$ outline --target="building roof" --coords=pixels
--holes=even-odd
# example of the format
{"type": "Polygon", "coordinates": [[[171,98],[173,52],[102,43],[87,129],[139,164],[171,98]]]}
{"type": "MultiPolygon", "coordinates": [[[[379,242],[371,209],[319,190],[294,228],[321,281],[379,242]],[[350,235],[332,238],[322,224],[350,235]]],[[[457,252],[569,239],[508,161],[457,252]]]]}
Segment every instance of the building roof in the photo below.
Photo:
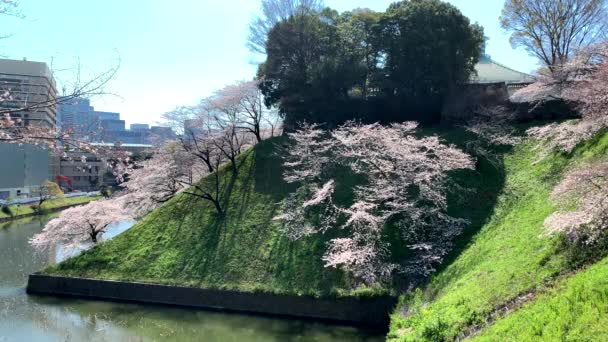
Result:
{"type": "Polygon", "coordinates": [[[4,59],[0,58],[0,72],[6,74],[22,75],[24,76],[43,77],[48,78],[49,80],[53,79],[51,73],[46,63],[42,62],[37,62],[24,60],[20,60],[4,59]]]}
{"type": "Polygon", "coordinates": [[[491,83],[504,82],[508,84],[519,83],[531,83],[535,81],[535,78],[531,75],[512,69],[489,58],[483,58],[475,67],[477,74],[471,77],[471,83],[491,83]]]}

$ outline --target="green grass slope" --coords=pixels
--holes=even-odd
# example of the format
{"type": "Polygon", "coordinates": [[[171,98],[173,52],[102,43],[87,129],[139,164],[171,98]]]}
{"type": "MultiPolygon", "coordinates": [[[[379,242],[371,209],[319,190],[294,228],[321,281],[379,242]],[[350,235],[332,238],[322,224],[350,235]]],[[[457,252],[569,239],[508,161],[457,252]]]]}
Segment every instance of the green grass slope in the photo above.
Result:
{"type": "Polygon", "coordinates": [[[349,278],[337,270],[324,269],[321,258],[327,236],[317,236],[294,243],[285,238],[278,223],[271,219],[277,215],[278,202],[295,189],[282,181],[281,161],[275,154],[276,138],[264,142],[242,155],[238,175],[231,181],[232,173],[227,167],[220,172],[228,184],[224,189],[222,199],[226,213],[225,218],[217,218],[212,204],[182,193],[148,215],[125,233],[47,271],[56,274],[120,280],[128,280],[218,288],[227,288],[251,291],[260,290],[281,293],[302,293],[316,295],[337,294],[351,289],[349,278]]]}
{"type": "Polygon", "coordinates": [[[482,326],[495,310],[508,305],[522,295],[540,289],[574,267],[570,253],[564,249],[558,238],[548,238],[543,235],[542,226],[544,219],[555,210],[549,199],[549,193],[566,168],[590,159],[608,157],[608,134],[603,134],[582,146],[570,155],[554,154],[538,163],[534,144],[524,144],[505,154],[503,160],[506,177],[504,187],[499,195],[490,218],[472,238],[428,284],[413,294],[402,297],[401,304],[392,317],[389,339],[403,341],[441,341],[465,338],[482,326]]]}
{"type": "MultiPolygon", "coordinates": [[[[546,311],[557,307],[564,323],[556,323],[554,330],[565,329],[569,318],[560,312],[564,303],[551,304],[555,293],[565,300],[580,293],[583,299],[582,305],[596,305],[596,297],[604,294],[594,292],[595,285],[581,293],[577,284],[602,280],[595,275],[605,268],[602,262],[573,278],[569,278],[581,264],[572,258],[573,254],[558,238],[543,237],[542,221],[555,210],[549,199],[550,191],[569,167],[597,158],[608,158],[608,134],[604,133],[567,155],[554,154],[537,163],[538,152],[531,143],[496,151],[498,158],[494,160],[480,159],[476,171],[456,171],[450,176],[468,191],[457,190],[449,195],[451,215],[467,218],[472,223],[458,241],[453,252],[431,280],[413,294],[402,297],[401,304],[392,316],[389,339],[404,341],[439,341],[470,337],[503,340],[512,328],[526,321],[525,309],[541,321],[551,317],[546,311]],[[523,298],[535,298],[523,309],[503,318],[495,313],[523,298]]],[[[242,155],[238,176],[233,177],[228,167],[221,171],[221,176],[228,180],[222,199],[227,213],[225,218],[217,218],[211,204],[186,195],[179,195],[150,214],[132,228],[119,236],[46,271],[53,274],[218,288],[318,295],[375,295],[389,289],[355,289],[351,277],[337,270],[324,268],[321,259],[326,242],[332,235],[316,235],[297,242],[288,241],[273,218],[279,212],[277,203],[296,188],[282,181],[280,163],[275,147],[280,139],[264,142],[242,155]]],[[[421,134],[439,134],[448,142],[465,148],[476,137],[457,129],[443,131],[432,130],[421,134]]],[[[386,235],[393,245],[392,255],[397,261],[407,255],[393,230],[388,229],[386,235]]],[[[344,190],[353,182],[347,175],[335,175],[344,190]]],[[[584,307],[577,316],[588,317],[597,309],[584,307]]],[[[340,193],[338,185],[336,196],[348,198],[348,190],[340,193]]],[[[520,329],[525,340],[525,329],[520,329]]],[[[395,282],[390,289],[398,288],[395,282]]]]}
{"type": "Polygon", "coordinates": [[[488,329],[476,336],[475,341],[608,341],[608,257],[589,268],[559,282],[556,286],[513,313],[498,321],[488,329]]]}
{"type": "MultiPolygon", "coordinates": [[[[350,295],[365,296],[383,294],[400,288],[398,281],[383,288],[367,288],[358,286],[349,275],[338,270],[325,268],[321,259],[327,241],[341,233],[339,229],[291,243],[284,235],[279,224],[271,219],[278,214],[278,204],[289,193],[295,191],[295,187],[282,182],[281,160],[276,154],[276,144],[281,142],[280,137],[258,144],[254,149],[242,155],[238,175],[224,189],[222,200],[226,213],[225,218],[218,218],[211,204],[184,194],[178,196],[151,213],[127,232],[84,253],[45,271],[54,274],[120,280],[127,280],[206,287],[238,289],[248,291],[258,290],[279,293],[299,293],[319,296],[350,295]]],[[[479,227],[491,213],[496,196],[504,181],[504,176],[487,161],[481,161],[477,171],[454,172],[451,176],[461,185],[472,190],[464,194],[456,192],[450,195],[450,201],[458,204],[450,207],[453,215],[466,218],[479,227]]],[[[336,202],[347,203],[352,196],[352,187],[357,177],[336,171],[336,202]]],[[[399,261],[408,255],[397,230],[387,229],[386,238],[391,242],[393,259],[399,261]]],[[[473,137],[462,130],[437,131],[433,130],[421,134],[435,134],[439,132],[445,140],[462,146],[473,137]]],[[[226,167],[220,173],[228,181],[232,176],[230,168],[226,167]]],[[[471,236],[464,234],[463,242],[471,236]]]]}

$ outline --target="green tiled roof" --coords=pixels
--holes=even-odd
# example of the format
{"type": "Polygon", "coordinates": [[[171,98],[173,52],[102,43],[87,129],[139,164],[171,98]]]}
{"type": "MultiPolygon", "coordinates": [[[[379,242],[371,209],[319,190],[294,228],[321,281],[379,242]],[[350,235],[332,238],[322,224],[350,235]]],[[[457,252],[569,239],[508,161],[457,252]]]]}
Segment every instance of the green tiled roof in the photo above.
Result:
{"type": "Polygon", "coordinates": [[[521,72],[515,70],[505,66],[488,58],[486,58],[481,60],[475,67],[477,74],[472,76],[471,81],[473,83],[487,83],[504,82],[508,84],[511,83],[525,83],[534,82],[534,76],[521,72]]]}

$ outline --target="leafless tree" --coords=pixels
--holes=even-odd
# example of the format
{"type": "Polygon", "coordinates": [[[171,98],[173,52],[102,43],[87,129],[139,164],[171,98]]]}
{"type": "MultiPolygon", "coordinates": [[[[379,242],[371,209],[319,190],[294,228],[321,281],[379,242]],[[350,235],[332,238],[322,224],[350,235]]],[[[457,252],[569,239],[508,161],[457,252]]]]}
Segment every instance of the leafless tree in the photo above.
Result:
{"type": "Polygon", "coordinates": [[[0,0],[0,14],[19,18],[23,18],[25,17],[23,13],[21,11],[19,7],[20,5],[20,1],[16,0],[0,0]]]}
{"type": "Polygon", "coordinates": [[[512,46],[522,46],[532,55],[538,57],[552,72],[556,66],[564,64],[573,54],[605,37],[605,32],[608,27],[607,14],[607,0],[506,0],[500,19],[502,28],[512,32],[511,39],[512,46]]]}
{"type": "Polygon", "coordinates": [[[292,15],[298,13],[298,11],[321,11],[325,6],[323,0],[262,0],[261,5],[262,15],[253,19],[249,26],[249,37],[246,45],[252,52],[264,54],[266,50],[266,43],[268,32],[273,28],[276,23],[287,19],[292,15]]]}
{"type": "Polygon", "coordinates": [[[209,156],[208,163],[208,167],[216,171],[209,176],[199,182],[194,182],[191,188],[185,191],[185,194],[211,202],[214,206],[218,215],[223,217],[225,213],[221,203],[221,199],[222,191],[224,190],[228,183],[232,181],[235,177],[226,177],[219,172],[220,166],[226,162],[225,153],[219,153],[214,150],[209,156]]]}
{"type": "MultiPolygon", "coordinates": [[[[20,7],[20,2],[17,0],[0,0],[0,15],[12,17],[20,19],[25,19],[25,15],[21,12],[20,7]]],[[[10,33],[5,33],[0,35],[0,39],[11,37],[13,35],[10,33]]]]}

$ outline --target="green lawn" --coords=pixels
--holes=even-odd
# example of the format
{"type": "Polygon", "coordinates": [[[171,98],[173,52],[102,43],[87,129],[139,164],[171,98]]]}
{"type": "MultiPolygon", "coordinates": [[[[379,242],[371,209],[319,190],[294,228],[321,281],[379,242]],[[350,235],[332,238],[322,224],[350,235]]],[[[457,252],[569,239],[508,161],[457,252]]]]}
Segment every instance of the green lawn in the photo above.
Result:
{"type": "Polygon", "coordinates": [[[569,278],[564,279],[546,293],[542,294],[520,309],[502,319],[476,337],[475,341],[600,341],[608,341],[608,258],[601,261],[569,278]]]}
{"type": "Polygon", "coordinates": [[[580,147],[571,155],[555,154],[537,163],[537,153],[532,144],[524,144],[505,154],[503,160],[506,177],[504,186],[499,195],[490,218],[472,238],[430,282],[412,295],[402,297],[400,306],[392,316],[389,339],[404,341],[445,341],[463,337],[477,325],[482,325],[494,310],[523,294],[538,288],[570,268],[572,263],[562,250],[559,238],[542,237],[542,225],[545,218],[553,212],[554,208],[548,198],[549,193],[562,174],[565,168],[589,159],[608,157],[608,134],[603,134],[592,141],[580,147]]]}
{"type": "MultiPolygon", "coordinates": [[[[65,198],[61,198],[45,201],[42,205],[42,212],[47,211],[52,209],[64,207],[83,203],[87,203],[94,200],[99,199],[99,197],[93,197],[83,196],[81,197],[65,198]]],[[[17,217],[34,213],[34,209],[30,208],[29,203],[24,205],[13,205],[9,206],[9,207],[13,214],[13,217],[17,218],[17,217]]],[[[11,216],[1,211],[0,212],[0,218],[6,218],[11,216]]]]}

